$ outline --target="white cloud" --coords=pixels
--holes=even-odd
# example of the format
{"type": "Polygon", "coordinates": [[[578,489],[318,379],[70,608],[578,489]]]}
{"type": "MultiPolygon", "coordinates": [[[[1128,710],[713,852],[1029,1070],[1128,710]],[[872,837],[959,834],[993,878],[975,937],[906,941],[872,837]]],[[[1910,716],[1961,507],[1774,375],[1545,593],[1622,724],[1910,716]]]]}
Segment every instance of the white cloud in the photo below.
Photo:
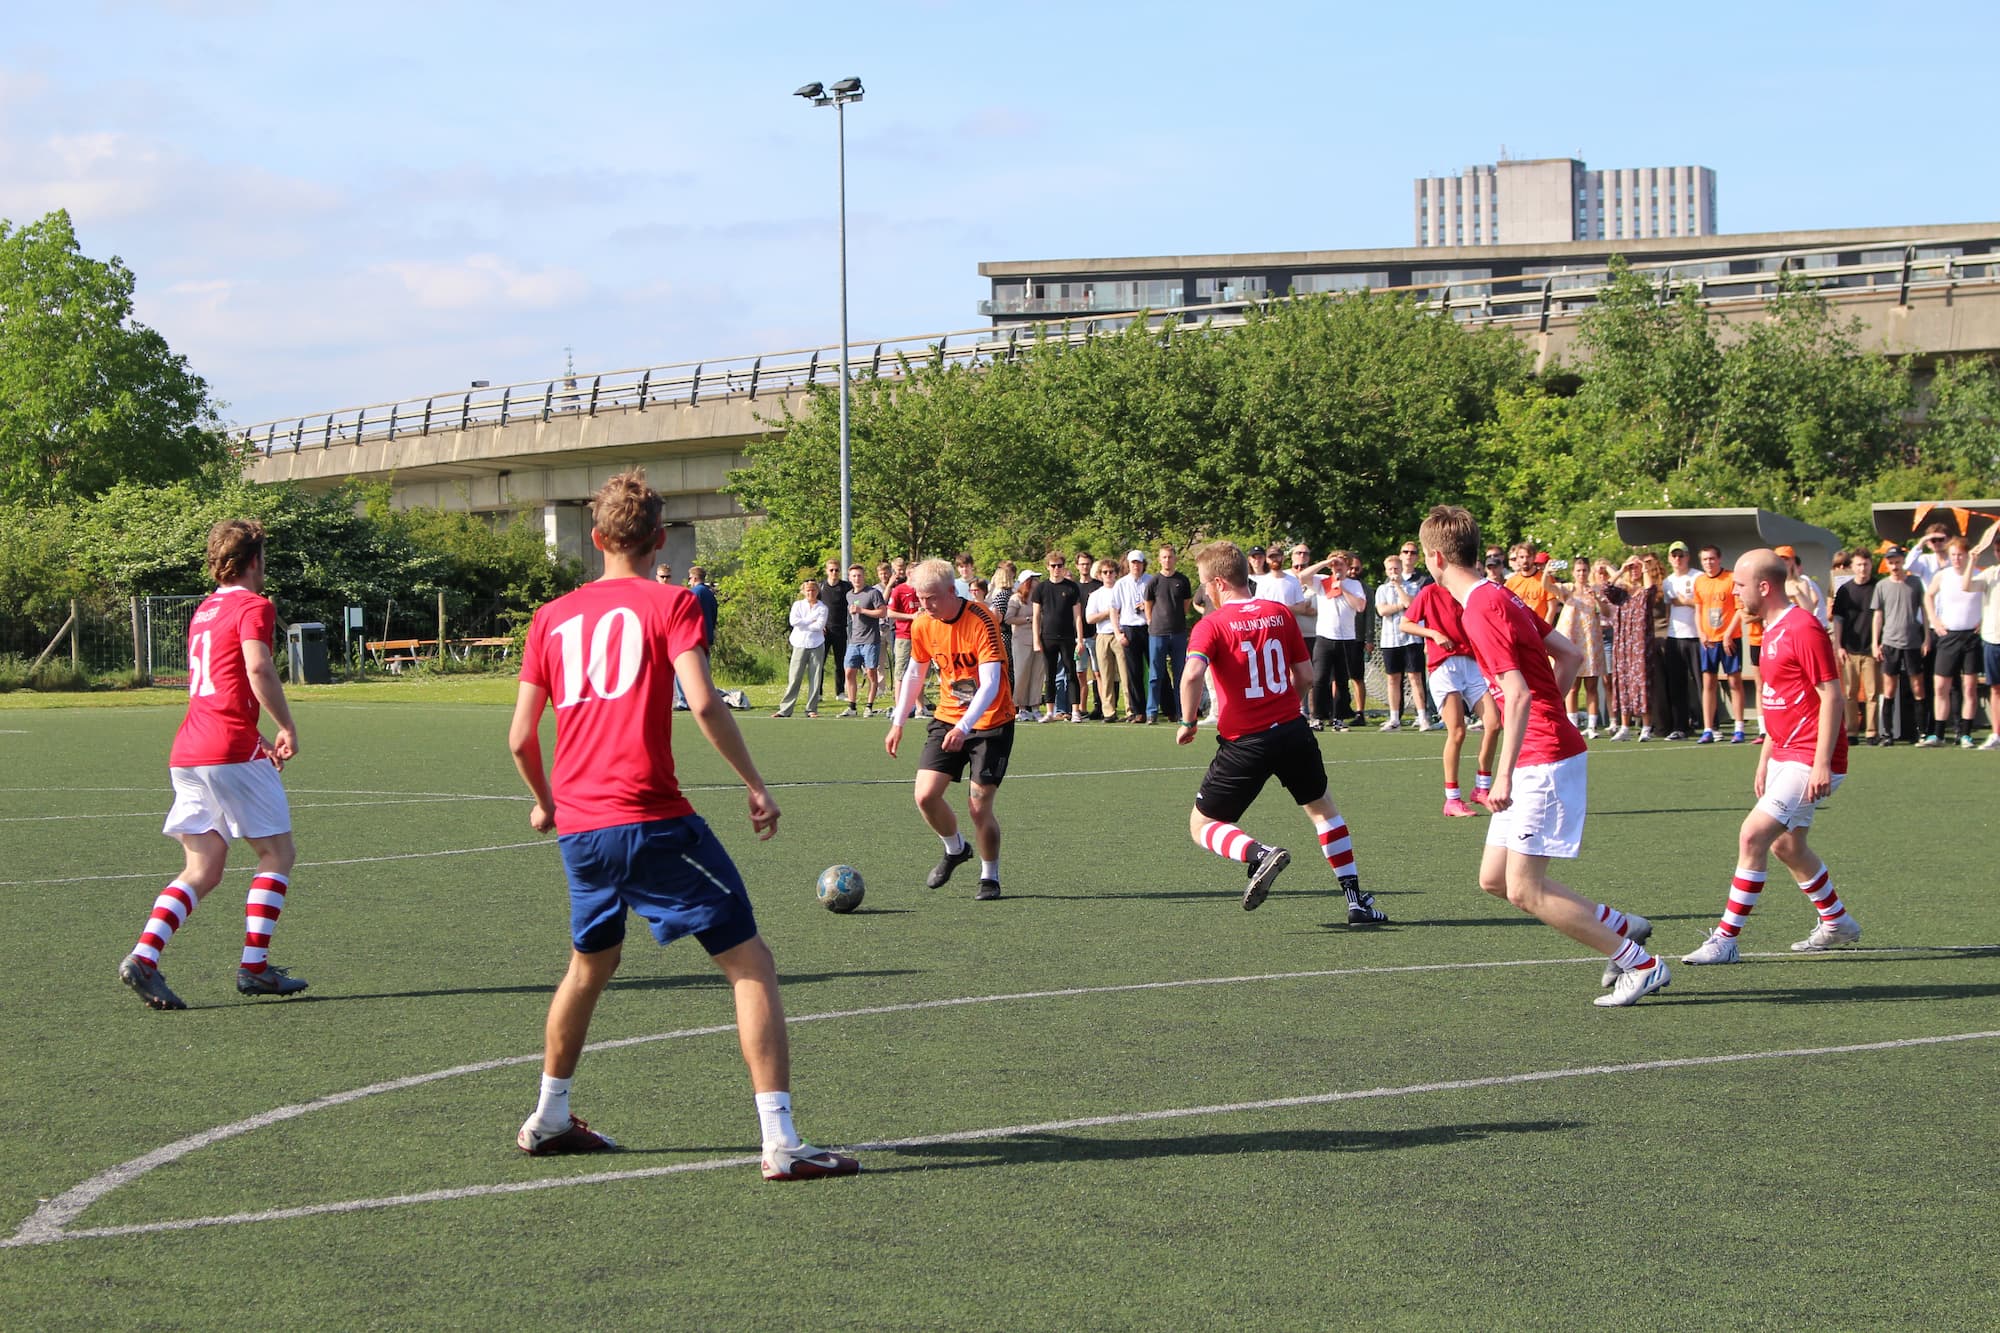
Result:
{"type": "Polygon", "coordinates": [[[591,289],[587,278],[575,269],[565,267],[525,270],[497,254],[475,254],[455,262],[401,261],[375,265],[372,270],[394,275],[420,307],[433,310],[469,311],[496,307],[519,310],[546,310],[581,300],[591,289]]]}

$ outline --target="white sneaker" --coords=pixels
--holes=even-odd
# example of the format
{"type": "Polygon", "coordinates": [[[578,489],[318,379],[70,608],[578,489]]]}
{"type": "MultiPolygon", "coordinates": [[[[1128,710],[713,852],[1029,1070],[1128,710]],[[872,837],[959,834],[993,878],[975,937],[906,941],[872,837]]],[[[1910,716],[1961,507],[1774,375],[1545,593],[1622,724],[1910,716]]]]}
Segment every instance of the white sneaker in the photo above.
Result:
{"type": "Polygon", "coordinates": [[[1397,732],[1402,729],[1400,719],[1390,719],[1381,725],[1378,730],[1385,733],[1392,732],[1397,732]]]}
{"type": "Polygon", "coordinates": [[[1624,971],[1619,974],[1616,984],[1610,993],[1597,997],[1593,1003],[1598,1007],[1623,1007],[1632,1005],[1645,996],[1666,988],[1670,983],[1670,974],[1665,960],[1656,956],[1652,967],[1637,971],[1624,971]]]}
{"type": "MultiPolygon", "coordinates": [[[[1627,924],[1626,939],[1643,945],[1650,937],[1653,928],[1650,920],[1635,914],[1627,914],[1627,924]]],[[[1612,988],[1624,971],[1616,962],[1608,959],[1599,981],[1601,988],[1608,989],[1612,988]]]]}
{"type": "Polygon", "coordinates": [[[1720,928],[1715,928],[1704,943],[1681,959],[1683,963],[1693,965],[1728,964],[1740,961],[1738,946],[1735,937],[1724,934],[1720,928]]]}
{"type": "Polygon", "coordinates": [[[1585,728],[1581,734],[1588,740],[1595,740],[1598,736],[1598,730],[1594,726],[1585,728]]]}
{"type": "Polygon", "coordinates": [[[1641,743],[1654,739],[1649,726],[1643,727],[1636,740],[1641,743]]]}
{"type": "MultiPolygon", "coordinates": [[[[1436,725],[1428,716],[1420,715],[1416,723],[1416,730],[1420,732],[1428,732],[1434,729],[1436,725]]],[[[1989,748],[2000,748],[1989,745],[1989,748]]]]}
{"type": "Polygon", "coordinates": [[[1996,730],[1986,741],[1980,744],[1977,748],[1983,751],[2000,749],[2000,730],[1996,730]]]}
{"type": "Polygon", "coordinates": [[[1631,731],[1628,725],[1620,725],[1609,736],[1610,741],[1619,742],[1628,741],[1631,737],[1631,731]]]}
{"type": "Polygon", "coordinates": [[[762,1174],[767,1181],[799,1181],[853,1175],[862,1170],[859,1161],[853,1156],[819,1148],[803,1142],[792,1148],[772,1147],[764,1150],[762,1162],[762,1174]]]}
{"type": "Polygon", "coordinates": [[[1806,939],[1795,943],[1790,947],[1793,952],[1805,953],[1824,952],[1834,948],[1856,944],[1861,936],[1861,929],[1849,914],[1836,922],[1820,922],[1806,939]]]}

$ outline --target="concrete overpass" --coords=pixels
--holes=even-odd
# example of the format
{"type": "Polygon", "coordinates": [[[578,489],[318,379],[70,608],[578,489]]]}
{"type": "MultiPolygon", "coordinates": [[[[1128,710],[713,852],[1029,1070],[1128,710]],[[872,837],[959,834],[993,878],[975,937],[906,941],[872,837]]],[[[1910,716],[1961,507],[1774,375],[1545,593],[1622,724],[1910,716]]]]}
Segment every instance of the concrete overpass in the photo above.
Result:
{"type": "MultiPolygon", "coordinates": [[[[640,463],[668,501],[669,560],[684,569],[694,551],[693,523],[743,513],[722,488],[750,441],[775,430],[787,411],[802,413],[813,391],[836,384],[838,348],[828,346],[467,390],[262,423],[235,432],[249,454],[248,475],[257,482],[291,481],[324,490],[349,480],[388,480],[395,504],[491,512],[537,506],[552,546],[591,561],[584,501],[610,474],[640,463]]],[[[1968,230],[1958,246],[1939,246],[1929,234],[1900,246],[1871,233],[1870,263],[1828,264],[1825,245],[1732,256],[1723,273],[1677,262],[1652,273],[1665,300],[1680,286],[1694,284],[1711,316],[1727,327],[1766,319],[1765,304],[1781,271],[1797,271],[1817,282],[1838,316],[1859,318],[1864,347],[1926,359],[2000,354],[2000,226],[1968,230]]],[[[1578,359],[1580,327],[1606,276],[1604,268],[1390,289],[1471,326],[1508,328],[1534,348],[1538,365],[1578,359]]],[[[899,375],[904,365],[936,358],[975,365],[1014,355],[1035,331],[1020,325],[918,335],[850,349],[855,375],[899,375]]],[[[1189,321],[1192,311],[1128,311],[1063,324],[1051,334],[1077,341],[1145,320],[1155,325],[1189,321]]],[[[1243,323],[1246,301],[1203,308],[1199,318],[1225,328],[1243,323]]]]}

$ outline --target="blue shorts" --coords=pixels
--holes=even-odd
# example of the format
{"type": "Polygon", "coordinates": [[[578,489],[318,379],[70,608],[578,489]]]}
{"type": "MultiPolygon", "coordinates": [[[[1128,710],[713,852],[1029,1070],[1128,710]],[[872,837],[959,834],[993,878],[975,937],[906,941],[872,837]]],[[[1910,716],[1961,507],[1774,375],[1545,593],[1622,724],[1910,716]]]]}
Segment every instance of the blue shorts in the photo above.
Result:
{"type": "Polygon", "coordinates": [[[754,938],[759,933],[742,879],[721,844],[698,814],[610,827],[559,837],[560,852],[569,878],[573,945],[578,953],[596,953],[618,946],[626,936],[625,915],[628,908],[646,920],[661,945],[690,934],[713,956],[754,938]]]}
{"type": "MultiPolygon", "coordinates": [[[[1700,671],[1704,673],[1739,674],[1741,670],[1741,654],[1726,652],[1726,642],[1707,643],[1703,642],[1700,649],[1700,671]]],[[[1727,642],[1742,642],[1739,640],[1732,640],[1727,642]]]]}
{"type": "Polygon", "coordinates": [[[850,643],[846,647],[842,667],[873,670],[880,666],[880,652],[879,643],[850,643]]]}
{"type": "MultiPolygon", "coordinates": [[[[2000,686],[2000,644],[1982,641],[1985,683],[1989,686],[2000,686]]],[[[2000,719],[1992,719],[1996,724],[2000,724],[2000,719]]]]}

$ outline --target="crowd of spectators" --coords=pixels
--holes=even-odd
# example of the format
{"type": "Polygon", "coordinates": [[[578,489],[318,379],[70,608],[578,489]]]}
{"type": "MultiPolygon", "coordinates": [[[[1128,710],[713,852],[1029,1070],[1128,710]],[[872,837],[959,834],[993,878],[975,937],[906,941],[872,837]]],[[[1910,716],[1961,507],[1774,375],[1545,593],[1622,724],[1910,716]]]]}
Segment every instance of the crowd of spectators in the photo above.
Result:
{"type": "MultiPolygon", "coordinates": [[[[1584,660],[1570,702],[1577,723],[1591,739],[1739,744],[1750,740],[1763,623],[1740,608],[1719,548],[1672,541],[1664,551],[1632,549],[1619,561],[1556,558],[1526,542],[1485,550],[1485,570],[1578,647],[1584,660]]],[[[1898,546],[1837,552],[1822,584],[1785,545],[1790,599],[1830,627],[1841,666],[1853,744],[1973,747],[1980,709],[2000,715],[2000,572],[1993,564],[1996,523],[1976,542],[1934,522],[1907,551],[1898,546]]],[[[957,592],[994,610],[1006,636],[1019,722],[1116,722],[1143,725],[1179,721],[1178,687],[1191,625],[1205,609],[1172,544],[1110,556],[1051,551],[1037,567],[1006,560],[982,576],[968,553],[957,556],[957,592]]],[[[1255,594],[1290,609],[1311,647],[1315,682],[1306,710],[1314,729],[1342,731],[1368,722],[1371,663],[1384,686],[1381,731],[1440,727],[1425,668],[1424,643],[1402,620],[1430,579],[1413,539],[1380,559],[1374,576],[1359,553],[1338,549],[1319,559],[1302,543],[1247,546],[1255,594]]],[[[806,717],[816,716],[827,671],[846,717],[886,713],[908,661],[909,626],[918,609],[901,557],[845,572],[830,561],[821,580],[805,580],[789,613],[793,659],[777,717],[789,717],[804,692],[806,717]]],[[[2000,750],[2000,732],[1975,748],[2000,750]]]]}

